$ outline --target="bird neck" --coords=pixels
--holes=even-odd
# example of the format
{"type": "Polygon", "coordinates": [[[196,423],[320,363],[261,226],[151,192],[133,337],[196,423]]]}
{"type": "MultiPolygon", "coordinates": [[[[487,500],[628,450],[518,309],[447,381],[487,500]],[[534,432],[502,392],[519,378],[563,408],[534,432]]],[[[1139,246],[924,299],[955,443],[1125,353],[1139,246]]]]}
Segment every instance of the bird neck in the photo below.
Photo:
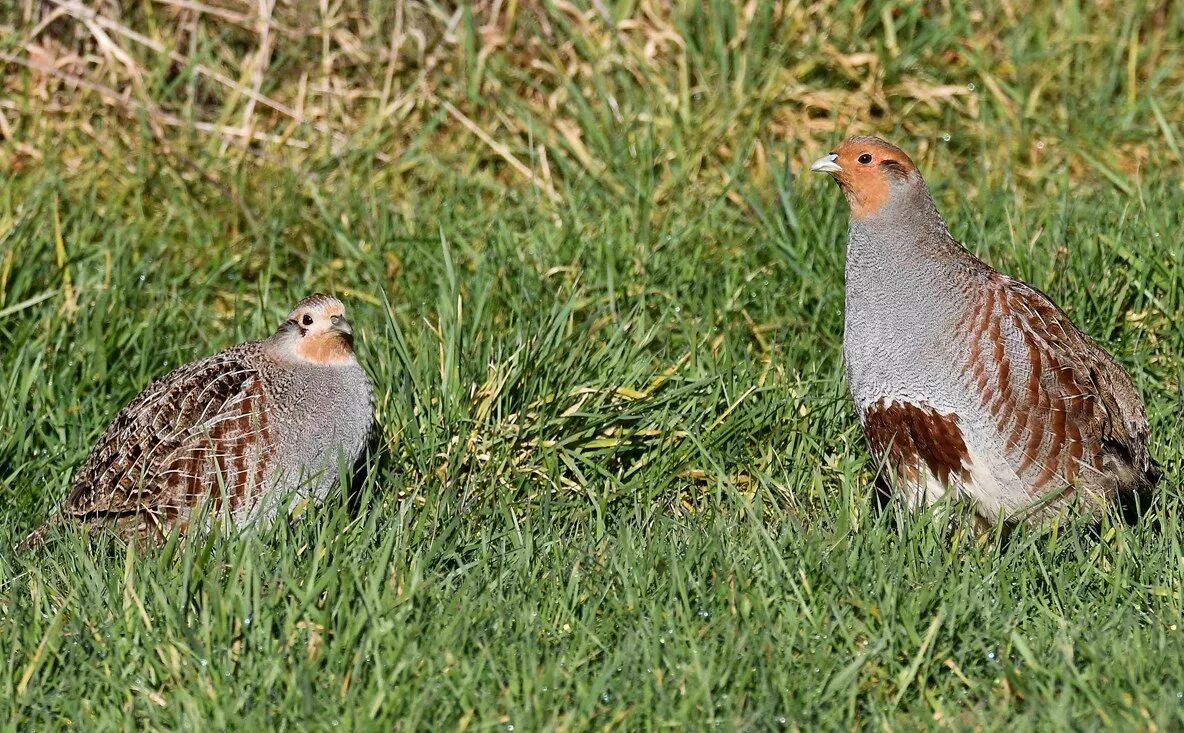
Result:
{"type": "Polygon", "coordinates": [[[923,184],[894,191],[892,196],[875,214],[850,218],[847,260],[849,273],[852,267],[866,266],[882,272],[886,276],[891,277],[893,271],[903,267],[915,266],[930,260],[945,260],[963,248],[952,238],[926,187],[923,184]]]}
{"type": "Polygon", "coordinates": [[[352,341],[347,335],[330,332],[300,340],[297,344],[295,351],[297,356],[304,361],[314,364],[328,366],[348,365],[356,362],[352,341]]]}
{"type": "Polygon", "coordinates": [[[268,343],[269,351],[273,357],[280,361],[290,363],[320,366],[347,366],[357,363],[351,337],[343,334],[329,332],[305,337],[297,337],[290,334],[280,333],[270,339],[268,343]]]}
{"type": "Polygon", "coordinates": [[[845,280],[844,357],[849,385],[859,406],[883,396],[882,390],[905,374],[917,384],[933,384],[932,377],[948,359],[949,334],[957,332],[959,319],[964,311],[964,251],[950,236],[940,216],[926,194],[925,200],[908,207],[888,206],[876,216],[850,221],[845,280]]]}
{"type": "MultiPolygon", "coordinates": [[[[877,215],[850,220],[846,267],[846,303],[849,315],[863,312],[883,330],[890,331],[898,325],[880,322],[896,313],[910,319],[919,314],[933,313],[935,308],[943,307],[958,299],[962,272],[972,256],[950,236],[946,225],[925,188],[921,186],[913,190],[910,196],[894,196],[877,215]]],[[[900,327],[906,333],[912,331],[912,320],[900,327]]]]}

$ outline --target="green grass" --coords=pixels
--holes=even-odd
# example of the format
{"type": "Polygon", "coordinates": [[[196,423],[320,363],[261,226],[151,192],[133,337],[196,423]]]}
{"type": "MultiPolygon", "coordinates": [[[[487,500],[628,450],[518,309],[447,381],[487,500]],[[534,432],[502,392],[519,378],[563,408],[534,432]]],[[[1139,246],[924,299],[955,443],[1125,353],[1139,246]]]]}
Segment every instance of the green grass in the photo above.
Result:
{"type": "Polygon", "coordinates": [[[2,53],[41,64],[33,46],[92,54],[60,68],[125,94],[133,103],[9,60],[0,111],[11,133],[0,153],[0,587],[0,721],[11,730],[238,730],[977,729],[1184,729],[1184,530],[1178,493],[1184,303],[1180,137],[1184,134],[1184,23],[1177,8],[1122,11],[1114,33],[1101,32],[1103,11],[1070,3],[1022,16],[838,2],[737,13],[729,2],[689,3],[647,15],[648,3],[605,3],[616,30],[592,7],[508,2],[497,19],[482,2],[455,16],[447,6],[409,2],[404,29],[423,30],[426,61],[388,64],[387,45],[416,54],[385,7],[340,3],[332,20],[285,5],[274,11],[286,30],[257,87],[261,95],[296,109],[302,73],[312,90],[299,125],[264,104],[251,115],[257,129],[303,145],[241,141],[196,124],[239,125],[249,99],[193,71],[199,63],[251,88],[258,28],[202,15],[190,33],[167,2],[133,4],[117,22],[182,53],[173,63],[107,27],[135,71],[61,18],[33,37],[40,16],[0,15],[2,53]],[[1128,367],[1147,400],[1155,452],[1166,472],[1153,522],[1141,526],[1018,531],[1006,545],[972,536],[968,521],[872,510],[871,468],[842,380],[840,353],[845,206],[830,182],[803,174],[804,164],[851,128],[889,135],[916,155],[954,232],[985,259],[1045,290],[1128,367]],[[244,535],[214,533],[153,550],[69,531],[28,555],[9,549],[49,513],[108,420],[157,374],[216,349],[271,333],[293,301],[317,289],[344,296],[376,391],[379,431],[353,504],[341,494],[299,521],[244,535]],[[458,119],[458,114],[515,157],[529,177],[458,119]]]}

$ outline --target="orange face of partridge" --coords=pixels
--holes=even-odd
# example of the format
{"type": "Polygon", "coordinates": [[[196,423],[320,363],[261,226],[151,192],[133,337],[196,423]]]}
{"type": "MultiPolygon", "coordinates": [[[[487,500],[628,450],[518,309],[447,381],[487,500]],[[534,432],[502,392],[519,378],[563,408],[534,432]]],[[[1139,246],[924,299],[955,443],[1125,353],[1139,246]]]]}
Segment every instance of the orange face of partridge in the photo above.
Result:
{"type": "Polygon", "coordinates": [[[852,219],[862,219],[874,215],[881,210],[891,195],[893,182],[907,177],[916,170],[910,158],[898,148],[878,138],[855,136],[844,140],[829,154],[815,161],[811,167],[812,171],[829,173],[841,187],[848,201],[852,219]]]}
{"type": "Polygon", "coordinates": [[[299,360],[321,365],[332,365],[349,363],[355,360],[351,326],[345,317],[343,304],[334,297],[316,294],[304,299],[293,308],[281,332],[287,334],[292,352],[299,360]]]}

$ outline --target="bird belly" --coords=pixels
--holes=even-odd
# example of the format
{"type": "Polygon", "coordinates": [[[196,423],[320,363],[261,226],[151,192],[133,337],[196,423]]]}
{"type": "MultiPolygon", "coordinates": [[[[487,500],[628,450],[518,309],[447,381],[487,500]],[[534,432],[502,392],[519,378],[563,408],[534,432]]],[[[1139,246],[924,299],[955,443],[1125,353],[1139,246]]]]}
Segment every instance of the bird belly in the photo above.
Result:
{"type": "Polygon", "coordinates": [[[293,513],[310,503],[321,504],[340,475],[337,457],[340,452],[344,457],[347,471],[352,467],[346,448],[336,440],[335,432],[330,425],[328,430],[301,434],[299,443],[280,446],[277,450],[273,472],[253,503],[243,506],[234,513],[235,522],[240,528],[259,522],[271,522],[280,512],[293,513]]]}
{"type": "Polygon", "coordinates": [[[845,365],[852,396],[873,453],[885,453],[898,477],[906,477],[914,508],[931,503],[952,489],[973,502],[977,512],[992,523],[1032,503],[1011,462],[989,438],[997,431],[957,370],[965,359],[963,343],[949,335],[957,332],[956,321],[936,313],[920,313],[911,309],[888,316],[893,310],[849,300],[844,339],[845,365]],[[915,454],[903,456],[876,447],[900,432],[907,448],[915,454]]]}
{"type": "Polygon", "coordinates": [[[883,396],[860,411],[860,418],[871,454],[878,463],[879,477],[888,481],[890,489],[901,488],[910,507],[916,509],[936,502],[952,488],[956,491],[969,476],[969,458],[957,415],[951,412],[938,409],[926,402],[883,396]]]}
{"type": "Polygon", "coordinates": [[[986,446],[979,445],[972,435],[968,435],[969,474],[964,483],[963,490],[966,496],[973,501],[979,514],[992,523],[1005,519],[1030,504],[1032,500],[1007,457],[986,446]]]}

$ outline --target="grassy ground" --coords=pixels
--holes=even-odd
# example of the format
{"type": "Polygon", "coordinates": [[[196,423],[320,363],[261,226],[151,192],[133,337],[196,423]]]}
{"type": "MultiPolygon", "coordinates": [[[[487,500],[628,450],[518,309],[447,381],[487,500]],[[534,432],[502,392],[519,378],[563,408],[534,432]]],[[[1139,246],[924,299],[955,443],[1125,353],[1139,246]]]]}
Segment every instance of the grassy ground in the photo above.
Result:
{"type": "Polygon", "coordinates": [[[0,655],[0,719],[9,729],[453,729],[515,731],[610,729],[1179,729],[1184,726],[1184,561],[1178,492],[1184,299],[1181,253],[1184,17],[1180,8],[1062,4],[1029,12],[836,1],[811,5],[595,3],[228,3],[208,7],[168,0],[82,5],[26,1],[0,12],[0,170],[0,655]],[[850,130],[880,132],[914,152],[956,234],[987,260],[1042,287],[1122,360],[1146,396],[1164,481],[1156,526],[1016,534],[1007,546],[970,537],[969,524],[871,511],[869,462],[844,390],[839,353],[845,208],[830,182],[802,175],[803,164],[850,130]],[[291,302],[316,289],[347,299],[363,362],[377,384],[379,432],[356,506],[339,497],[299,522],[246,536],[212,535],[149,552],[73,533],[27,556],[7,550],[50,511],[106,422],[156,374],[222,347],[271,332],[291,302]]]}

